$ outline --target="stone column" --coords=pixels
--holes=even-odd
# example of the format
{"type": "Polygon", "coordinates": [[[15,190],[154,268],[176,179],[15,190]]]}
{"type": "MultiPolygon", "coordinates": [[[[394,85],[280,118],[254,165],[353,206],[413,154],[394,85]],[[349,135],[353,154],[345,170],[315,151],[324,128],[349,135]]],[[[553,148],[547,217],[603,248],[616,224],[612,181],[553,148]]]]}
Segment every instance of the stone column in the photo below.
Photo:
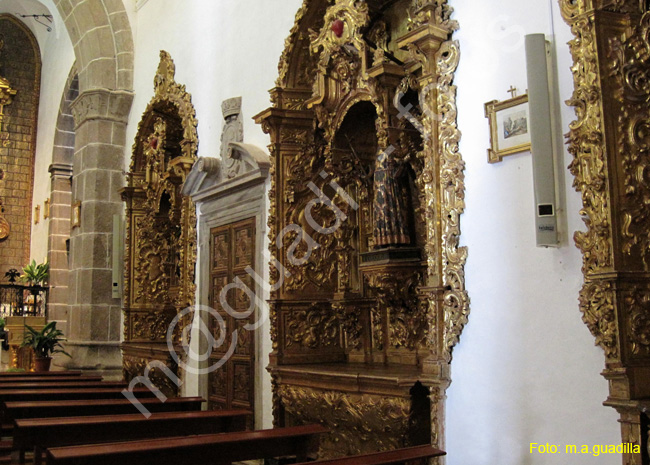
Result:
{"type": "Polygon", "coordinates": [[[48,300],[48,319],[60,321],[56,326],[68,335],[67,326],[63,324],[68,321],[69,285],[69,268],[67,248],[66,243],[70,236],[71,202],[72,204],[71,190],[72,164],[56,163],[50,166],[49,171],[51,175],[50,214],[48,242],[48,261],[50,265],[49,281],[50,289],[48,300]]]}
{"type": "Polygon", "coordinates": [[[121,377],[122,364],[119,345],[121,332],[121,301],[112,297],[112,272],[111,268],[113,215],[122,214],[124,207],[117,190],[124,186],[124,153],[126,142],[125,130],[133,96],[130,92],[95,89],[82,92],[72,105],[76,134],[72,188],[72,202],[81,202],[80,226],[72,229],[70,247],[70,298],[67,348],[73,357],[68,362],[68,368],[94,370],[121,377]]]}

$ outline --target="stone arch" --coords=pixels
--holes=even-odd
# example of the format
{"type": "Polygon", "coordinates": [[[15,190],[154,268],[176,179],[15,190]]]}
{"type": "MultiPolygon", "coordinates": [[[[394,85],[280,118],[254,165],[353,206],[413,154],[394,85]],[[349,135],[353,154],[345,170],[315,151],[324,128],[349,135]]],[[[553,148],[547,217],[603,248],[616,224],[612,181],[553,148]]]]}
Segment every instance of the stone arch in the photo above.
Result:
{"type": "Polygon", "coordinates": [[[64,21],[74,48],[79,76],[80,92],[99,88],[113,90],[119,89],[131,90],[133,85],[133,37],[128,17],[122,0],[60,0],[55,3],[64,21]]]}
{"type": "Polygon", "coordinates": [[[67,367],[99,371],[109,376],[121,377],[120,335],[122,328],[120,299],[112,293],[112,250],[113,216],[123,214],[123,206],[118,192],[124,185],[126,128],[133,98],[133,40],[131,26],[122,0],[57,0],[56,5],[64,21],[74,49],[79,79],[79,95],[71,106],[75,124],[76,135],[72,177],[72,202],[79,205],[80,225],[71,230],[70,245],[68,349],[72,356],[67,367]]]}
{"type": "Polygon", "coordinates": [[[48,236],[48,261],[50,265],[50,292],[48,298],[48,315],[51,320],[68,321],[67,307],[69,302],[68,285],[69,266],[68,261],[68,251],[70,231],[71,206],[72,202],[71,181],[75,142],[74,120],[72,115],[71,104],[79,96],[79,85],[76,67],[73,65],[66,82],[61,100],[55,129],[54,144],[52,156],[52,162],[49,168],[51,184],[49,213],[50,217],[48,236]]]}

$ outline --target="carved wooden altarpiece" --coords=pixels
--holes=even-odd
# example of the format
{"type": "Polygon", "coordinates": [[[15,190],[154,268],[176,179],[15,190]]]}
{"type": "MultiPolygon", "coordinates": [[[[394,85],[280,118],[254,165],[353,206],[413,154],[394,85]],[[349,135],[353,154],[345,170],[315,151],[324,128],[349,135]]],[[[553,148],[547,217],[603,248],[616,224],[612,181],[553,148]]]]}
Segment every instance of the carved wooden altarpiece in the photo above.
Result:
{"type": "Polygon", "coordinates": [[[464,208],[464,164],[458,150],[460,134],[456,126],[456,90],[452,83],[459,56],[458,43],[450,39],[457,25],[445,0],[305,0],[281,56],[277,86],[271,90],[272,107],[255,117],[271,138],[270,250],[280,263],[271,263],[272,291],[270,309],[273,350],[269,369],[273,379],[275,422],[280,425],[320,422],[332,431],[321,444],[320,455],[325,457],[375,451],[428,442],[443,446],[445,391],[450,382],[449,365],[452,350],[466,322],[469,310],[464,281],[465,248],[459,247],[459,218],[464,208]]]}
{"type": "MultiPolygon", "coordinates": [[[[262,285],[247,271],[249,267],[261,276],[264,263],[262,256],[263,233],[266,220],[265,186],[268,178],[270,164],[268,155],[260,148],[244,142],[241,109],[242,98],[238,97],[223,101],[222,109],[225,122],[222,130],[220,158],[202,157],[195,164],[186,181],[183,192],[191,196],[199,211],[199,300],[202,305],[208,306],[219,314],[220,321],[202,311],[203,324],[209,328],[215,341],[224,336],[223,343],[214,349],[201,367],[200,394],[207,398],[209,409],[243,408],[254,412],[255,427],[262,428],[262,408],[255,408],[261,404],[263,386],[255,380],[261,379],[266,362],[260,357],[262,331],[252,329],[263,316],[263,309],[257,308],[249,315],[243,316],[253,304],[247,294],[239,289],[226,293],[224,298],[236,313],[237,318],[222,307],[220,295],[223,288],[239,279],[255,296],[263,296],[262,285]],[[230,346],[234,347],[232,354],[228,354],[230,346]],[[225,323],[222,328],[218,321],[225,323]]],[[[209,353],[204,340],[194,343],[203,345],[197,349],[200,354],[209,353]]]]}
{"type": "MultiPolygon", "coordinates": [[[[168,328],[177,314],[195,303],[194,271],[196,258],[196,214],[192,200],[181,192],[186,178],[195,161],[198,143],[195,113],[190,94],[174,80],[175,66],[169,54],[161,50],[161,59],[154,81],[155,95],[148,105],[139,124],[126,187],[120,192],[126,204],[127,225],[125,259],[123,368],[126,380],[142,374],[148,363],[153,360],[160,360],[178,375],[178,367],[171,357],[167,342],[168,328]]],[[[178,388],[167,375],[154,368],[149,378],[169,395],[178,393],[178,388]]],[[[174,334],[177,339],[185,321],[181,321],[174,334]]]]}
{"type": "Polygon", "coordinates": [[[580,306],[584,321],[604,352],[606,369],[602,373],[609,383],[609,396],[605,404],[615,408],[620,415],[622,442],[642,446],[642,454],[624,453],[621,460],[624,465],[638,465],[650,463],[647,408],[650,397],[650,234],[650,110],[650,4],[645,0],[559,0],[561,12],[575,37],[569,44],[573,58],[574,92],[568,104],[575,107],[577,119],[570,126],[568,149],[574,158],[569,168],[574,176],[574,186],[582,195],[583,207],[581,211],[587,230],[575,233],[575,242],[583,254],[584,285],[580,293],[580,306]]]}

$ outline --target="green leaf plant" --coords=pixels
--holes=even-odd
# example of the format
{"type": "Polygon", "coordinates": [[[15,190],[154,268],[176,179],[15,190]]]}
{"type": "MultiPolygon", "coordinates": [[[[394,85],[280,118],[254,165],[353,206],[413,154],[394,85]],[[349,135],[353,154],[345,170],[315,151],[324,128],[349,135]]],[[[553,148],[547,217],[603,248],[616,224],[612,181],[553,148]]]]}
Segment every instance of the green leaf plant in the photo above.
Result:
{"type": "Polygon", "coordinates": [[[66,340],[63,336],[63,332],[56,328],[56,320],[46,324],[42,330],[38,331],[28,325],[25,325],[26,330],[22,346],[27,346],[32,347],[37,357],[46,358],[56,353],[62,353],[71,357],[63,348],[61,342],[66,340]]]}
{"type": "Polygon", "coordinates": [[[23,273],[19,278],[21,282],[29,282],[33,285],[37,285],[42,284],[48,279],[49,275],[49,264],[47,261],[41,264],[36,264],[35,260],[32,260],[32,262],[23,268],[23,273]]]}

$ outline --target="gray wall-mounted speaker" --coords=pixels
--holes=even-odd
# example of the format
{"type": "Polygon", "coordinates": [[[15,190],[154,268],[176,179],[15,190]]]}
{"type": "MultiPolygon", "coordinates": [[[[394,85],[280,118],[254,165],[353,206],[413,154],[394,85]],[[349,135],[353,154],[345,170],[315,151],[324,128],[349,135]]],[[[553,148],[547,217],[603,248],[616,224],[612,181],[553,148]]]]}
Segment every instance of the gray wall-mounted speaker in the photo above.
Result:
{"type": "Polygon", "coordinates": [[[122,219],[120,215],[113,215],[112,254],[112,298],[121,298],[122,296],[123,282],[122,273],[124,246],[124,236],[122,228],[122,219]]]}
{"type": "Polygon", "coordinates": [[[557,247],[559,243],[554,156],[555,143],[553,129],[553,114],[549,68],[550,50],[544,34],[533,34],[525,36],[525,43],[527,67],[529,104],[529,128],[531,136],[531,147],[533,166],[535,205],[536,245],[542,247],[557,247]]]}

